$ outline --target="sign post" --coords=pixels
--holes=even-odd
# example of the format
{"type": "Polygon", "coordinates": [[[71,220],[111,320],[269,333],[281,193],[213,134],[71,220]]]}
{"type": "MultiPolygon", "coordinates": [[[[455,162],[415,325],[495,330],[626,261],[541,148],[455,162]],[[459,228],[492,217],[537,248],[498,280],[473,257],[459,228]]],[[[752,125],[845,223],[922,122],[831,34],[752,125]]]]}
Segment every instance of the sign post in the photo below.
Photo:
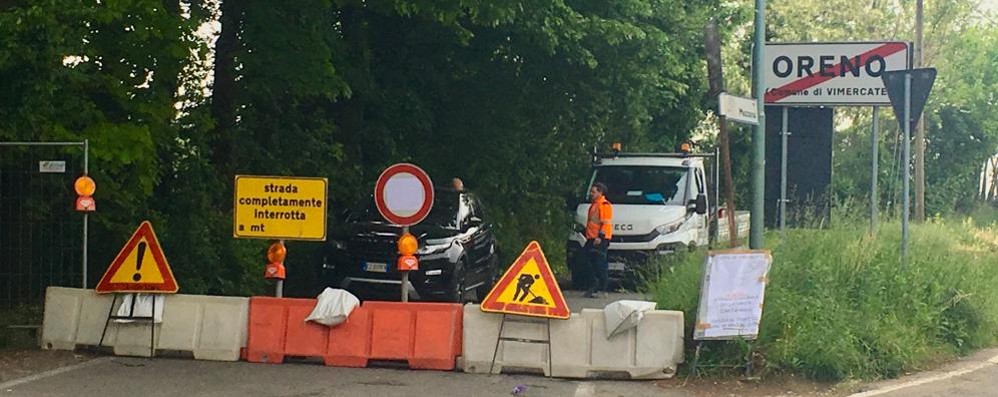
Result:
{"type": "Polygon", "coordinates": [[[935,80],[937,72],[935,68],[922,68],[887,72],[883,74],[882,78],[896,116],[903,132],[904,149],[903,182],[903,206],[901,252],[902,266],[907,267],[907,257],[909,233],[910,205],[910,138],[911,130],[915,128],[921,116],[935,80]]]}
{"type": "MultiPolygon", "coordinates": [[[[693,337],[698,342],[694,356],[693,373],[695,373],[703,341],[712,340],[731,340],[738,339],[753,340],[757,338],[763,309],[765,289],[768,283],[768,275],[772,260],[769,250],[725,250],[723,251],[709,251],[703,267],[699,303],[693,337]]],[[[751,373],[751,353],[747,372],[751,373]]]]}
{"type": "MultiPolygon", "coordinates": [[[[829,42],[825,43],[767,43],[765,57],[765,104],[779,106],[873,105],[871,192],[870,206],[871,233],[875,233],[877,221],[877,154],[878,106],[891,104],[890,89],[884,80],[889,74],[909,69],[911,64],[910,45],[904,42],[829,42]]],[[[786,207],[787,140],[790,134],[787,130],[787,109],[784,107],[781,134],[782,155],[779,213],[781,235],[785,225],[786,207]]]]}
{"type": "Polygon", "coordinates": [[[275,297],[283,296],[283,284],[286,272],[283,263],[287,253],[283,240],[325,241],[327,229],[326,225],[327,211],[327,189],[328,183],[327,178],[236,175],[234,185],[233,237],[238,238],[255,238],[276,240],[268,249],[267,255],[268,261],[265,265],[264,278],[275,281],[275,297]]]}
{"type": "Polygon", "coordinates": [[[152,296],[150,316],[138,316],[135,312],[136,301],[145,297],[136,294],[172,294],[178,291],[179,287],[174,277],[150,222],[143,221],[112,262],[95,288],[97,294],[114,293],[106,321],[98,346],[102,345],[107,329],[112,319],[120,319],[149,321],[151,330],[150,357],[155,356],[155,329],[157,302],[161,297],[152,296]],[[132,293],[137,295],[125,296],[118,314],[114,315],[115,304],[120,293],[132,293]],[[125,304],[130,305],[127,314],[123,314],[125,304]]]}
{"type": "Polygon", "coordinates": [[[409,233],[409,227],[422,221],[428,215],[433,204],[434,194],[432,182],[428,174],[417,166],[407,163],[397,163],[385,169],[379,177],[376,183],[374,195],[375,204],[380,214],[389,222],[393,224],[403,226],[402,232],[398,241],[398,249],[400,257],[397,263],[398,269],[401,273],[401,302],[408,302],[409,288],[409,270],[418,270],[418,261],[414,255],[418,249],[418,240],[409,233]]]}

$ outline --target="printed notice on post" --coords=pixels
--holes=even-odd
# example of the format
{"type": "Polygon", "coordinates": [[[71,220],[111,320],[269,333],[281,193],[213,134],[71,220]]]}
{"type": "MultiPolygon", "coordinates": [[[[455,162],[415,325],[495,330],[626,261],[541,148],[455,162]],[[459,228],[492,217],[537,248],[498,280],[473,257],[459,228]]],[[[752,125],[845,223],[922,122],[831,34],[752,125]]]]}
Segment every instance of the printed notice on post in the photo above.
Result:
{"type": "Polygon", "coordinates": [[[768,281],[768,274],[772,259],[769,251],[759,250],[732,250],[730,251],[711,251],[708,255],[704,268],[700,300],[694,336],[696,340],[749,339],[755,339],[758,334],[763,308],[765,288],[768,281]]]}

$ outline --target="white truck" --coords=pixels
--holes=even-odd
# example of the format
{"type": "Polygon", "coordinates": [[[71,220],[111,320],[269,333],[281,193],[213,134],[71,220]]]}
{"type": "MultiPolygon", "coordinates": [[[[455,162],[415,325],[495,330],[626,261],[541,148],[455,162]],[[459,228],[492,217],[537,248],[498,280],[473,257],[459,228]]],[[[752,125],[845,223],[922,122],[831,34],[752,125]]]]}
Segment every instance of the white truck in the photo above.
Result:
{"type": "MultiPolygon", "coordinates": [[[[594,156],[592,169],[585,193],[594,182],[603,182],[607,187],[606,197],[613,205],[613,231],[608,252],[610,278],[633,282],[642,269],[653,272],[659,269],[649,269],[646,265],[657,256],[708,245],[712,239],[727,241],[728,231],[726,216],[718,221],[716,186],[717,173],[706,173],[705,160],[710,159],[716,164],[717,154],[661,153],[614,153],[594,156]]],[[[584,286],[590,278],[584,248],[585,239],[583,233],[590,202],[586,197],[574,206],[574,230],[570,233],[566,246],[566,260],[572,275],[573,286],[584,286]]],[[[747,235],[749,226],[748,211],[740,212],[736,216],[739,237],[747,235]]]]}

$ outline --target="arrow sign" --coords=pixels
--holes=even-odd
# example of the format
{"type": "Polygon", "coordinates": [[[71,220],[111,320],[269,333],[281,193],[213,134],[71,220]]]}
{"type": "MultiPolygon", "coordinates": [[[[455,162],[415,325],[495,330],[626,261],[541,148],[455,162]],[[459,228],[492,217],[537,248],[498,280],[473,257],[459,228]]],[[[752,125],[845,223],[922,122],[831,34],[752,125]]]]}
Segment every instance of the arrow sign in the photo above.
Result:
{"type": "Polygon", "coordinates": [[[909,131],[913,131],[923,111],[926,102],[935,80],[937,72],[935,68],[922,68],[909,70],[885,71],[881,76],[900,127],[903,131],[905,127],[903,121],[904,115],[905,75],[911,74],[910,110],[909,131]]]}

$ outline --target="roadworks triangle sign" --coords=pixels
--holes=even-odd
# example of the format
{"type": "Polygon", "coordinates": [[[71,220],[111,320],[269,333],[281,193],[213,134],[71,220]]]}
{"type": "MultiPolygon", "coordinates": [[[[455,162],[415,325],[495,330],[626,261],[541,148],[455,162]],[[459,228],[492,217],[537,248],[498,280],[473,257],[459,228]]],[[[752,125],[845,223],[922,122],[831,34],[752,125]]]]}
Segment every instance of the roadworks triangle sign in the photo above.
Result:
{"type": "Polygon", "coordinates": [[[143,221],[127,242],[108,268],[95,289],[97,293],[176,293],[179,289],[177,284],[149,221],[143,221]]]}
{"type": "Polygon", "coordinates": [[[569,319],[570,312],[557,282],[553,275],[539,244],[535,241],[531,241],[525,249],[494,287],[481,304],[481,311],[540,317],[563,319],[569,319]]]}

